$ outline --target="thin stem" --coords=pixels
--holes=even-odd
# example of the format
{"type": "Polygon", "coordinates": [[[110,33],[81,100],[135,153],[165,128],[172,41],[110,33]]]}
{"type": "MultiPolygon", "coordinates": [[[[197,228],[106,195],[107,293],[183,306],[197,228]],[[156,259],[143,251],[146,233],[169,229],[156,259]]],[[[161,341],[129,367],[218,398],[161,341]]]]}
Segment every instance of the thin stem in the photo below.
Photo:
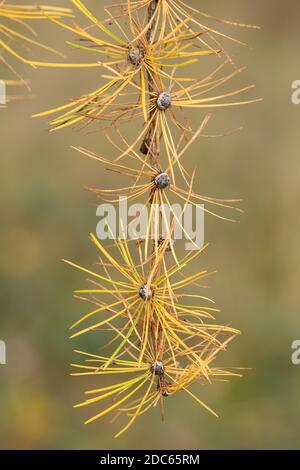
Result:
{"type": "MultiPolygon", "coordinates": [[[[142,153],[150,158],[150,163],[154,168],[158,168],[159,164],[159,144],[160,138],[156,131],[157,127],[156,118],[152,118],[155,111],[149,111],[149,120],[151,125],[142,143],[140,151],[142,153]]],[[[159,329],[159,322],[152,307],[149,318],[150,324],[150,328],[151,342],[153,346],[153,350],[156,357],[153,359],[158,359],[158,355],[161,355],[160,350],[161,352],[163,341],[159,329]]],[[[149,44],[152,42],[152,37],[156,22],[154,18],[158,6],[159,0],[152,0],[148,8],[148,18],[149,28],[146,34],[146,37],[149,44]]],[[[154,80],[152,74],[148,71],[147,75],[148,85],[148,89],[151,97],[153,95],[155,88],[154,80]]],[[[154,275],[153,278],[159,276],[160,272],[160,267],[158,266],[154,275]]],[[[153,252],[153,263],[155,263],[155,255],[156,249],[154,245],[153,252]]],[[[149,203],[153,204],[153,200],[149,203]]]]}
{"type": "MultiPolygon", "coordinates": [[[[155,110],[151,110],[149,114],[149,121],[152,123],[144,139],[140,149],[141,153],[150,157],[150,162],[152,166],[157,167],[158,163],[159,151],[159,143],[157,140],[155,131],[156,125],[156,119],[152,119],[155,110]]],[[[151,43],[152,39],[153,29],[154,31],[156,21],[153,19],[156,12],[158,6],[159,0],[152,0],[148,8],[148,19],[149,27],[146,36],[148,43],[151,43]]],[[[147,76],[148,80],[148,88],[150,96],[152,96],[154,92],[155,88],[153,77],[148,70],[147,76]]]]}

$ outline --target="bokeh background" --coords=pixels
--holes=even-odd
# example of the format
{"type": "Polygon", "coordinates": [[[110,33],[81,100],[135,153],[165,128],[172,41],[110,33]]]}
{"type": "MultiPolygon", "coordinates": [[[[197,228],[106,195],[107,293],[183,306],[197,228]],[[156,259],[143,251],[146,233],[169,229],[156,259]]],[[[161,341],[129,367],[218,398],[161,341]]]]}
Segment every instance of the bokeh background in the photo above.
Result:
{"type": "MultiPolygon", "coordinates": [[[[0,338],[7,343],[7,366],[0,366],[0,447],[4,449],[61,448],[79,449],[198,448],[297,448],[300,444],[300,406],[299,402],[300,368],[291,364],[291,342],[300,337],[299,298],[300,257],[299,240],[299,132],[300,108],[291,104],[291,82],[299,78],[299,43],[300,1],[256,0],[203,0],[200,8],[219,17],[260,25],[261,31],[228,28],[228,32],[248,43],[250,47],[231,47],[238,65],[248,64],[248,70],[239,79],[241,84],[256,83],[255,95],[264,97],[264,102],[252,106],[216,111],[210,126],[211,133],[225,133],[242,125],[245,130],[217,139],[201,139],[191,150],[189,157],[192,166],[197,165],[200,173],[194,188],[205,194],[242,197],[245,211],[239,224],[226,223],[210,218],[206,218],[206,239],[211,245],[203,260],[206,266],[219,272],[210,281],[210,293],[222,308],[220,319],[241,329],[243,333],[221,360],[221,364],[251,368],[243,378],[224,384],[198,388],[198,395],[220,413],[218,421],[184,396],[172,398],[167,402],[167,420],[161,424],[158,410],[141,418],[125,436],[115,441],[108,417],[88,427],[83,425],[84,415],[72,409],[72,405],[81,399],[84,383],[69,376],[73,344],[68,338],[68,326],[82,313],[82,306],[72,299],[72,290],[82,284],[83,276],[60,263],[62,257],[88,264],[95,260],[95,251],[87,239],[96,226],[95,199],[83,189],[85,185],[107,186],[107,176],[100,166],[77,155],[69,146],[81,143],[95,150],[99,147],[108,154],[109,148],[97,132],[87,135],[72,131],[49,133],[45,119],[31,119],[32,114],[63,102],[98,83],[98,71],[32,70],[19,65],[18,72],[30,80],[35,98],[12,102],[8,108],[0,110],[1,157],[0,162],[1,185],[0,272],[0,338]]],[[[51,26],[43,25],[39,30],[41,39],[48,39],[54,47],[61,47],[65,38],[51,26]]],[[[100,16],[104,2],[87,2],[100,16]]],[[[70,2],[63,0],[59,5],[68,6],[70,2]]],[[[199,8],[199,1],[188,1],[199,8]]]]}

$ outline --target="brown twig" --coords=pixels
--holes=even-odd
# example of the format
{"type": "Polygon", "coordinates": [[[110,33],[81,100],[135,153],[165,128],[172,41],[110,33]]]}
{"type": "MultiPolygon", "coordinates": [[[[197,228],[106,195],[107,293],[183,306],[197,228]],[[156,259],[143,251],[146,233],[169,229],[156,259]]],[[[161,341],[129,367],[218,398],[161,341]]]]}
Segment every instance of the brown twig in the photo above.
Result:
{"type": "MultiPolygon", "coordinates": [[[[150,128],[145,137],[142,144],[140,149],[141,153],[150,157],[150,162],[152,166],[157,166],[158,162],[159,152],[159,144],[157,141],[155,134],[156,123],[156,119],[153,119],[153,114],[155,113],[155,109],[149,112],[149,122],[151,122],[150,128]]],[[[148,19],[149,27],[146,36],[149,43],[152,41],[152,36],[155,25],[154,15],[158,6],[159,0],[152,0],[148,8],[148,19]]],[[[148,88],[150,95],[154,95],[153,94],[155,87],[153,77],[148,70],[148,88]]]]}

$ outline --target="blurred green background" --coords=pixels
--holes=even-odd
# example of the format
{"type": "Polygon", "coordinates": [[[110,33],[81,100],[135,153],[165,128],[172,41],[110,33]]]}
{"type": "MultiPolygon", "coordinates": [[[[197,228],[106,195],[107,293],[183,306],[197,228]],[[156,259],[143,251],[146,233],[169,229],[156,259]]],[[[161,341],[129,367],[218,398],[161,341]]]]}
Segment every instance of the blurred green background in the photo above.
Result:
{"type": "MultiPolygon", "coordinates": [[[[299,37],[300,1],[253,0],[189,1],[193,5],[217,16],[262,26],[262,31],[228,28],[228,32],[246,42],[250,47],[231,47],[238,65],[248,64],[248,69],[239,79],[241,84],[256,83],[256,96],[263,96],[264,102],[250,106],[216,111],[209,129],[211,133],[224,133],[243,125],[244,131],[218,139],[201,139],[190,151],[190,165],[198,165],[199,175],[195,187],[199,192],[223,197],[242,197],[245,212],[239,225],[206,218],[206,240],[212,243],[203,261],[209,269],[217,269],[219,273],[210,280],[211,294],[222,308],[219,319],[242,330],[243,335],[232,344],[229,352],[219,360],[221,364],[251,368],[242,379],[198,389],[198,396],[207,401],[221,415],[217,421],[185,396],[172,397],[167,403],[167,420],[162,424],[157,410],[140,419],[119,441],[112,438],[114,429],[107,418],[87,427],[83,425],[84,414],[71,408],[81,398],[84,383],[69,376],[73,344],[68,338],[68,327],[82,313],[82,306],[72,299],[72,290],[82,285],[83,277],[60,262],[63,257],[89,265],[95,258],[95,251],[88,240],[88,232],[96,230],[95,199],[83,189],[85,185],[107,186],[107,175],[96,163],[83,158],[70,149],[70,145],[81,144],[109,156],[109,148],[97,132],[80,134],[71,130],[49,134],[45,120],[30,118],[34,113],[62,103],[68,98],[93,89],[98,79],[98,71],[31,70],[19,64],[18,72],[31,81],[35,99],[12,102],[8,108],[0,111],[1,152],[0,167],[1,180],[0,279],[0,338],[7,343],[7,366],[0,366],[0,448],[134,449],[143,448],[172,449],[181,448],[297,448],[300,444],[300,407],[299,402],[300,368],[291,364],[291,342],[300,337],[299,300],[300,253],[299,242],[299,130],[300,108],[291,104],[291,82],[299,78],[299,37]]],[[[59,48],[64,38],[50,25],[38,28],[42,39],[59,48]]],[[[100,16],[105,2],[98,0],[94,9],[100,16]]],[[[63,0],[59,5],[68,6],[70,2],[63,0]]]]}

